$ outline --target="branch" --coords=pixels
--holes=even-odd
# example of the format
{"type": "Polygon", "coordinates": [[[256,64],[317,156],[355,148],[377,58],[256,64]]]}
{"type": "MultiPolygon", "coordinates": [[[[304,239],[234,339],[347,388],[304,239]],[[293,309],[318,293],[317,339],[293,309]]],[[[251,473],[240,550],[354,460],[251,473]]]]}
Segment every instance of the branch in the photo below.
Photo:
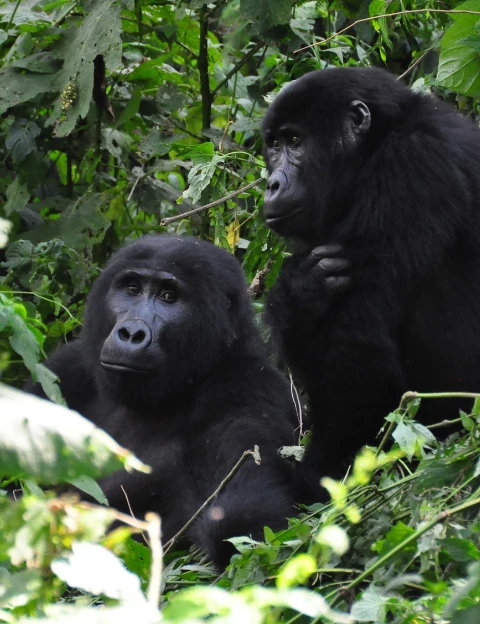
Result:
{"type": "Polygon", "coordinates": [[[410,14],[427,13],[459,14],[465,14],[480,15],[480,11],[453,9],[429,9],[426,8],[422,9],[414,9],[382,14],[359,19],[339,31],[326,39],[301,48],[294,51],[295,54],[313,47],[324,44],[353,28],[359,24],[384,18],[410,14]]]}
{"type": "Polygon", "coordinates": [[[172,217],[162,219],[160,223],[161,226],[165,226],[171,223],[176,221],[193,215],[204,211],[215,206],[225,202],[252,188],[262,182],[264,178],[259,178],[253,182],[219,199],[209,203],[205,205],[172,217]]]}
{"type": "Polygon", "coordinates": [[[200,29],[200,34],[199,53],[197,62],[200,78],[200,87],[202,102],[202,130],[210,129],[211,121],[212,96],[209,84],[208,59],[208,18],[206,4],[199,11],[200,29]]]}
{"type": "Polygon", "coordinates": [[[194,521],[215,498],[231,479],[248,455],[252,455],[256,463],[260,464],[260,457],[258,449],[258,446],[254,445],[254,451],[250,450],[245,451],[224,479],[213,493],[205,501],[184,526],[166,543],[164,553],[165,554],[169,551],[178,538],[185,533],[185,532],[194,521]]]}

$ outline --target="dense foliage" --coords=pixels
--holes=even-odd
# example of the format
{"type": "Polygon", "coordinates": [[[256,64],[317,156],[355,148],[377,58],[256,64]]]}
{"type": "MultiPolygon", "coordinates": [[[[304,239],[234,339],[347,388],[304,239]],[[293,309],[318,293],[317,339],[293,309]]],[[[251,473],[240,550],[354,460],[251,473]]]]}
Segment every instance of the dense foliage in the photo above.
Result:
{"type": "Polygon", "coordinates": [[[480,403],[475,401],[471,414],[451,414],[459,431],[442,443],[415,420],[420,396],[408,393],[395,413],[389,415],[377,449],[361,452],[345,482],[324,481],[333,502],[306,509],[279,535],[265,528],[265,543],[235,539],[239,553],[220,577],[198,552],[168,543],[162,558],[157,518],[137,520],[105,507],[82,504],[70,496],[61,498],[39,486],[70,482],[104,502],[94,479],[120,467],[149,470],[107,436],[64,407],[54,376],[39,362],[63,338],[72,336],[82,319],[85,296],[101,265],[124,242],[154,231],[196,235],[228,249],[242,261],[258,312],[288,250],[262,223],[263,160],[257,127],[268,103],[282,85],[312,69],[346,65],[386,66],[416,89],[431,90],[474,118],[480,110],[480,0],[313,0],[163,0],[16,0],[0,4],[0,249],[0,401],[3,432],[0,436],[0,477],[4,488],[18,480],[24,495],[18,501],[0,490],[0,622],[46,617],[55,622],[201,622],[207,617],[217,622],[372,622],[477,624],[480,620],[480,467],[479,456],[480,403]],[[32,375],[59,406],[39,401],[7,386],[20,386],[32,375]],[[149,549],[128,537],[133,530],[145,533],[149,549]],[[104,534],[113,520],[122,525],[104,534]]]}

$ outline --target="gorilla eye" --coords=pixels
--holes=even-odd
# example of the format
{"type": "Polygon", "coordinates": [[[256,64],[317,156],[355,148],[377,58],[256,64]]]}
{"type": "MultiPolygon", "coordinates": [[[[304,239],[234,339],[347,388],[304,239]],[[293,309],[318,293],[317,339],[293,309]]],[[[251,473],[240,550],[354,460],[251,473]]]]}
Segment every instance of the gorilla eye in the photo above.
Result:
{"type": "Polygon", "coordinates": [[[296,136],[293,136],[291,140],[291,142],[292,146],[296,147],[297,146],[300,144],[300,138],[296,136]]]}
{"type": "Polygon", "coordinates": [[[174,291],[170,290],[165,290],[160,293],[160,299],[165,302],[168,303],[174,303],[177,299],[177,295],[174,291]]]}
{"type": "Polygon", "coordinates": [[[138,284],[134,283],[131,283],[127,285],[127,290],[130,294],[134,295],[138,295],[140,292],[140,288],[138,284]]]}
{"type": "Polygon", "coordinates": [[[271,144],[272,147],[277,149],[278,148],[280,147],[280,144],[278,140],[273,140],[271,144]]]}

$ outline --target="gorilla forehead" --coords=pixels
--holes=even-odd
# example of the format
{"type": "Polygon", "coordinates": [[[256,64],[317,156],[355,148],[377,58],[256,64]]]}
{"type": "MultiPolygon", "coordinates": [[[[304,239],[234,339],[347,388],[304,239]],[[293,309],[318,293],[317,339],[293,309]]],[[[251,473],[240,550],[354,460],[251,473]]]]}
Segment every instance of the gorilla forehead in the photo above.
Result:
{"type": "Polygon", "coordinates": [[[228,285],[229,290],[242,288],[246,289],[243,273],[237,260],[226,251],[207,242],[187,236],[183,237],[168,235],[148,235],[128,245],[113,255],[104,272],[112,273],[123,268],[143,268],[169,272],[189,278],[200,276],[202,280],[212,281],[223,289],[228,285]]]}
{"type": "Polygon", "coordinates": [[[313,118],[318,122],[325,115],[330,125],[334,116],[339,117],[343,115],[352,101],[357,99],[362,101],[380,113],[382,117],[398,113],[400,103],[411,98],[411,92],[401,83],[396,80],[385,70],[377,68],[333,68],[322,70],[315,70],[288,84],[276,97],[262,120],[261,127],[263,134],[270,128],[277,128],[286,122],[290,125],[297,122],[305,127],[305,117],[313,118]]]}

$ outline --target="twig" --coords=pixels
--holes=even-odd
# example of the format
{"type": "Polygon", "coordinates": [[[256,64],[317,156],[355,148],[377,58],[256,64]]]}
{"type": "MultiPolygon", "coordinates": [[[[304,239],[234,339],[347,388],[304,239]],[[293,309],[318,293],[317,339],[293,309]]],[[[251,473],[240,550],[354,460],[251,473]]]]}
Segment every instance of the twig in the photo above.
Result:
{"type": "MultiPolygon", "coordinates": [[[[124,487],[121,483],[120,487],[125,497],[129,511],[131,515],[134,520],[138,520],[137,519],[133,512],[128,496],[124,487]]],[[[144,533],[140,529],[140,532],[143,538],[148,546],[151,547],[150,543],[148,541],[144,533]]]]}
{"type": "Polygon", "coordinates": [[[160,221],[160,226],[165,226],[171,223],[176,221],[193,215],[204,211],[215,206],[225,202],[252,188],[262,182],[264,178],[259,178],[253,182],[219,199],[202,206],[186,212],[180,214],[173,217],[165,218],[160,221]]]}
{"type": "Polygon", "coordinates": [[[299,440],[301,440],[304,434],[303,431],[303,413],[302,406],[297,389],[296,389],[290,369],[289,368],[288,372],[290,380],[290,389],[292,398],[297,415],[297,419],[299,423],[299,440]]]}
{"type": "Polygon", "coordinates": [[[150,604],[157,610],[160,600],[160,595],[163,564],[163,553],[161,539],[161,522],[160,517],[155,513],[149,512],[145,515],[145,519],[148,523],[148,530],[151,547],[151,563],[150,580],[147,592],[147,597],[150,604]]]}
{"type": "Polygon", "coordinates": [[[322,40],[301,48],[294,51],[294,54],[326,43],[349,30],[353,28],[358,24],[388,17],[392,17],[401,15],[421,13],[433,13],[456,14],[465,14],[480,15],[480,11],[453,9],[429,9],[425,8],[423,9],[414,9],[382,14],[359,19],[332,35],[326,39],[322,40]]]}
{"type": "Polygon", "coordinates": [[[444,33],[442,32],[434,41],[407,69],[404,73],[397,77],[397,80],[400,80],[406,77],[410,73],[412,72],[414,68],[420,64],[428,53],[432,51],[437,42],[441,39],[444,33]]]}
{"type": "Polygon", "coordinates": [[[128,203],[131,199],[136,188],[136,187],[141,179],[144,179],[149,174],[144,174],[143,169],[142,167],[142,174],[136,177],[136,178],[131,190],[127,199],[127,201],[128,203]]]}
{"type": "Polygon", "coordinates": [[[252,455],[254,458],[256,463],[260,463],[259,459],[258,446],[254,445],[254,451],[250,450],[245,451],[224,479],[217,488],[205,501],[182,528],[165,544],[164,554],[168,553],[175,542],[190,526],[194,521],[215,498],[231,479],[248,455],[252,455]]]}

